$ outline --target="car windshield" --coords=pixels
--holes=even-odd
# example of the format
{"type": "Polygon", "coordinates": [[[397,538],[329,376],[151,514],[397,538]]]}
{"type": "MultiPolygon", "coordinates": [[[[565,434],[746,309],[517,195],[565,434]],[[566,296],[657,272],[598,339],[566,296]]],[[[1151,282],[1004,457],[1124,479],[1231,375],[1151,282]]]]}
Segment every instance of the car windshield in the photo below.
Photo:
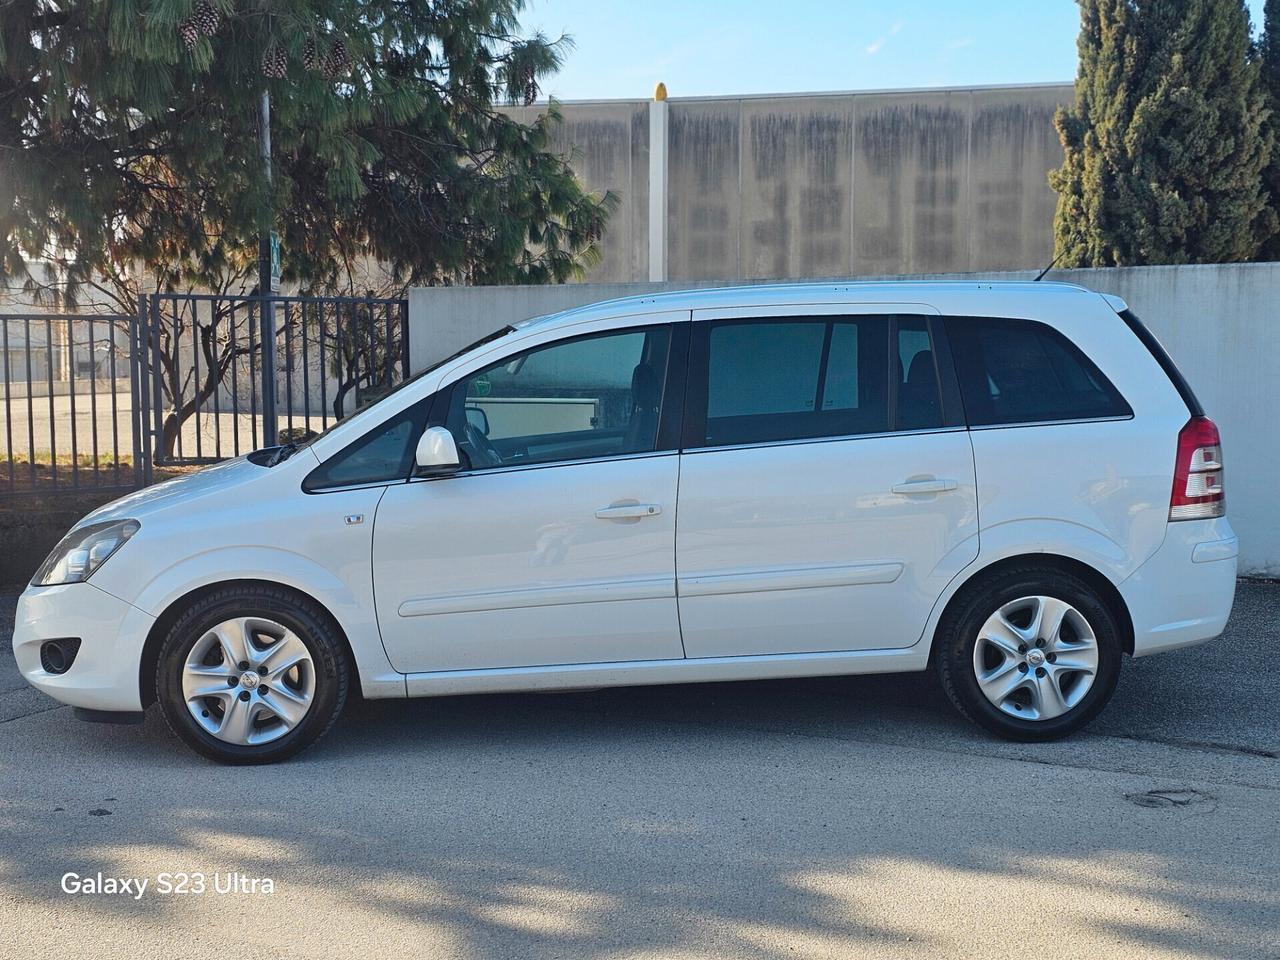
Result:
{"type": "Polygon", "coordinates": [[[378,399],[358,409],[348,416],[331,424],[322,431],[300,440],[290,442],[270,449],[276,451],[266,462],[266,466],[273,466],[341,426],[362,418],[381,407],[383,403],[404,389],[443,366],[480,347],[498,340],[515,331],[515,327],[507,325],[471,343],[452,354],[430,365],[407,378],[378,399]]]}

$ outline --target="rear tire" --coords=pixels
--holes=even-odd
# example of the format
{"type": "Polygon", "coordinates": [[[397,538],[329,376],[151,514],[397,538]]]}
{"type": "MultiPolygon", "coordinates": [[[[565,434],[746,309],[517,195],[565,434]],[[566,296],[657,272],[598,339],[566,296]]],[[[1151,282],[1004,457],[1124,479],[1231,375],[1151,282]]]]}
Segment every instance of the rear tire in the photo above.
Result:
{"type": "Polygon", "coordinates": [[[1114,611],[1090,584],[1068,572],[1033,564],[1003,569],[969,584],[946,611],[936,635],[935,667],[942,687],[962,715],[1005,739],[1027,742],[1050,741],[1069,735],[1090,722],[1104,708],[1116,688],[1123,649],[1121,634],[1114,611]]]}
{"type": "Polygon", "coordinates": [[[195,750],[208,758],[227,764],[264,764],[288,759],[314,743],[330,729],[345,704],[349,684],[349,668],[340,632],[326,611],[315,602],[283,588],[260,585],[225,586],[201,598],[176,621],[161,644],[156,677],[157,698],[169,728],[195,750]]]}

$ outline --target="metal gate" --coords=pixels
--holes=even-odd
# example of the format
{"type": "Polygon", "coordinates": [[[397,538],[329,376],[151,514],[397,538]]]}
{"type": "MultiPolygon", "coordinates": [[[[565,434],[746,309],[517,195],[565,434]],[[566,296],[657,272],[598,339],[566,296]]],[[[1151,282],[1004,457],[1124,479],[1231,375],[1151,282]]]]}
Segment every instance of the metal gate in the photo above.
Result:
{"type": "Polygon", "coordinates": [[[285,296],[257,297],[159,293],[140,299],[134,370],[138,394],[141,483],[151,483],[155,468],[206,464],[318,432],[388,392],[409,374],[408,312],[406,299],[285,296]]]}

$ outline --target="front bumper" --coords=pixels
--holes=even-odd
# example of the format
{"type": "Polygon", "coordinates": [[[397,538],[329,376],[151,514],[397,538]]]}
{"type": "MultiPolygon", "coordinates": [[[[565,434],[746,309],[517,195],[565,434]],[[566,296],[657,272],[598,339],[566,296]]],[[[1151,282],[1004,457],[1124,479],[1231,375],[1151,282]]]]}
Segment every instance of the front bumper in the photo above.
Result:
{"type": "Polygon", "coordinates": [[[139,671],[143,646],[155,618],[87,582],[47,587],[29,587],[19,598],[12,645],[19,670],[31,685],[65,704],[97,711],[142,711],[139,671]],[[46,640],[77,636],[82,642],[71,669],[62,674],[50,674],[41,667],[40,647],[46,640]]]}
{"type": "Polygon", "coordinates": [[[1128,608],[1134,625],[1134,655],[1138,656],[1180,648],[1212,640],[1223,632],[1232,608],[1236,586],[1238,542],[1226,518],[1169,523],[1164,542],[1154,555],[1118,586],[1128,608]]]}

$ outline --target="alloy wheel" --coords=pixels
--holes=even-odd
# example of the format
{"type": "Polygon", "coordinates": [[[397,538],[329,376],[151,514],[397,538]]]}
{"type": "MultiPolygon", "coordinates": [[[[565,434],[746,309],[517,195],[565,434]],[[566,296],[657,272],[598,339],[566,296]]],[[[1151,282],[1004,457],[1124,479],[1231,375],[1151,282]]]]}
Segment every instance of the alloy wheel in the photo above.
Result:
{"type": "Polygon", "coordinates": [[[182,690],[187,709],[200,727],[219,740],[238,745],[258,745],[275,741],[295,728],[307,716],[316,692],[316,672],[310,651],[297,635],[279,622],[259,617],[242,617],[223,621],[205,632],[190,649],[182,670],[182,690]]]}
{"type": "Polygon", "coordinates": [[[1095,631],[1077,608],[1062,600],[1047,596],[1026,596],[1006,603],[989,616],[979,631],[973,654],[973,667],[979,688],[990,703],[1009,716],[1032,721],[1047,720],[1063,715],[1080,703],[1093,685],[1099,666],[1099,651],[1095,631]]]}

